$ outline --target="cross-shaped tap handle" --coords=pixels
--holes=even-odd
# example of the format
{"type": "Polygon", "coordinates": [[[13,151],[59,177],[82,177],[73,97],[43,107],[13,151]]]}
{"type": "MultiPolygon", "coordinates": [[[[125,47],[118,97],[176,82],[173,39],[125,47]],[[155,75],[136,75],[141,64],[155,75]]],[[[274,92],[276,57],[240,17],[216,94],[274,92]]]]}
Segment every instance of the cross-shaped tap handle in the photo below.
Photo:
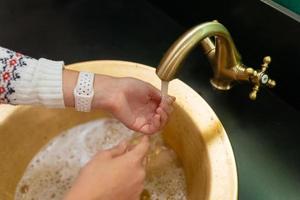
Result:
{"type": "Polygon", "coordinates": [[[255,70],[252,68],[246,68],[246,72],[248,73],[249,77],[249,79],[254,85],[251,92],[250,92],[249,96],[251,100],[255,100],[257,96],[257,93],[262,85],[265,86],[269,86],[267,87],[272,88],[276,86],[276,82],[274,80],[270,79],[268,75],[265,73],[271,61],[271,57],[270,56],[266,56],[263,60],[263,63],[260,70],[255,70]]]}

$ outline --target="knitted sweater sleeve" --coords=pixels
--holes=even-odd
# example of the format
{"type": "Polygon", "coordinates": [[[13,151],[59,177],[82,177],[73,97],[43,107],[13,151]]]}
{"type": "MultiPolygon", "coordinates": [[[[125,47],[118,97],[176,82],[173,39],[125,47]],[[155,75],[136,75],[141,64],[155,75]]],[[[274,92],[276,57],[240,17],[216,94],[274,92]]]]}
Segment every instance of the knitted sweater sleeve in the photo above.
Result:
{"type": "Polygon", "coordinates": [[[43,58],[37,60],[19,53],[0,47],[0,104],[3,103],[17,105],[21,104],[30,105],[41,105],[53,108],[63,108],[64,106],[62,86],[62,74],[64,63],[61,61],[54,61],[43,58]]]}

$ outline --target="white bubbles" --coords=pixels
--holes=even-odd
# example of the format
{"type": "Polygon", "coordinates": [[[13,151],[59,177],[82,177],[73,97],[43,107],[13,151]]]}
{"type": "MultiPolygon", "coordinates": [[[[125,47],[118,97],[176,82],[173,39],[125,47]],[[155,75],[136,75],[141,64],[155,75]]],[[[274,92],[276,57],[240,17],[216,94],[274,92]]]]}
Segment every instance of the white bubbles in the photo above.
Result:
{"type": "MultiPolygon", "coordinates": [[[[29,164],[25,172],[16,189],[15,200],[59,200],[63,199],[64,194],[68,191],[78,174],[81,167],[85,165],[98,151],[113,147],[125,138],[132,138],[134,132],[128,129],[122,124],[115,119],[105,118],[106,119],[97,120],[80,125],[62,133],[53,139],[45,146],[41,150],[32,160],[29,164]]],[[[184,173],[177,160],[176,154],[170,149],[165,147],[159,133],[151,139],[151,149],[148,155],[147,173],[147,177],[145,185],[145,189],[151,197],[146,199],[152,199],[156,200],[163,199],[176,199],[181,200],[185,199],[185,193],[186,189],[184,173]]]]}
{"type": "MultiPolygon", "coordinates": [[[[147,156],[147,164],[146,169],[147,175],[146,179],[145,188],[150,194],[150,199],[155,200],[163,200],[167,199],[178,200],[186,200],[186,188],[184,172],[179,161],[175,152],[171,149],[166,147],[160,134],[156,134],[151,140],[150,150],[147,156]]],[[[143,199],[149,199],[148,197],[143,199]]]]}

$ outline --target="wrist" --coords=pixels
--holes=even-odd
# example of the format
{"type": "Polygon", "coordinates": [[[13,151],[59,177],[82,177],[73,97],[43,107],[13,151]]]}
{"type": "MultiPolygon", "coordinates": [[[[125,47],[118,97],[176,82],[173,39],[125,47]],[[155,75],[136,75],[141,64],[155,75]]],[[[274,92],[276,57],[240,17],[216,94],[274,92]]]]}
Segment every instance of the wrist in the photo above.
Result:
{"type": "Polygon", "coordinates": [[[63,70],[63,91],[64,103],[66,107],[75,107],[75,101],[73,92],[75,87],[76,87],[77,80],[78,78],[79,72],[75,71],[67,70],[63,70]]]}
{"type": "Polygon", "coordinates": [[[106,111],[111,112],[115,106],[115,100],[114,98],[118,88],[117,83],[118,85],[118,78],[116,78],[109,76],[105,75],[101,75],[97,74],[99,75],[95,75],[94,86],[94,97],[92,103],[92,109],[101,109],[106,111]]]}
{"type": "MultiPolygon", "coordinates": [[[[114,97],[117,92],[118,88],[118,78],[116,78],[109,76],[105,75],[95,74],[94,81],[94,96],[91,105],[92,109],[101,109],[110,112],[114,109],[115,105],[114,97]]],[[[79,72],[70,70],[64,70],[63,73],[63,90],[64,102],[66,107],[75,107],[75,100],[73,92],[76,86],[78,78],[79,72]]]]}
{"type": "Polygon", "coordinates": [[[95,74],[91,72],[81,71],[79,74],[79,75],[76,86],[73,92],[73,93],[75,100],[75,107],[76,111],[83,112],[90,112],[92,107],[92,102],[94,95],[94,78],[95,74]]]}

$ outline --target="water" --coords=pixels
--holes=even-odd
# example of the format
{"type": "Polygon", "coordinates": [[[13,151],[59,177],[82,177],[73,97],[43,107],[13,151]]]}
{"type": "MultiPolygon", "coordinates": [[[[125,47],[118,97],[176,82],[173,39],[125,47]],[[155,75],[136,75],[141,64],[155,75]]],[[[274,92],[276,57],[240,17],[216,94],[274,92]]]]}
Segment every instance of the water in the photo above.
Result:
{"type": "MultiPolygon", "coordinates": [[[[44,147],[40,151],[32,160],[25,171],[23,176],[17,186],[15,196],[15,200],[30,200],[34,199],[53,200],[59,200],[63,199],[64,194],[68,191],[79,172],[80,168],[86,164],[96,152],[113,147],[119,143],[122,139],[135,139],[138,134],[127,128],[117,120],[108,118],[94,121],[84,124],[75,127],[62,133],[53,139],[44,147]]],[[[145,187],[141,199],[146,200],[163,200],[167,199],[178,200],[186,200],[186,188],[184,172],[180,164],[174,151],[166,146],[160,134],[156,134],[151,138],[150,149],[147,156],[146,177],[145,187]]]]}
{"type": "Polygon", "coordinates": [[[161,88],[162,98],[164,98],[168,96],[168,86],[169,82],[167,81],[162,81],[161,84],[161,88]]]}

